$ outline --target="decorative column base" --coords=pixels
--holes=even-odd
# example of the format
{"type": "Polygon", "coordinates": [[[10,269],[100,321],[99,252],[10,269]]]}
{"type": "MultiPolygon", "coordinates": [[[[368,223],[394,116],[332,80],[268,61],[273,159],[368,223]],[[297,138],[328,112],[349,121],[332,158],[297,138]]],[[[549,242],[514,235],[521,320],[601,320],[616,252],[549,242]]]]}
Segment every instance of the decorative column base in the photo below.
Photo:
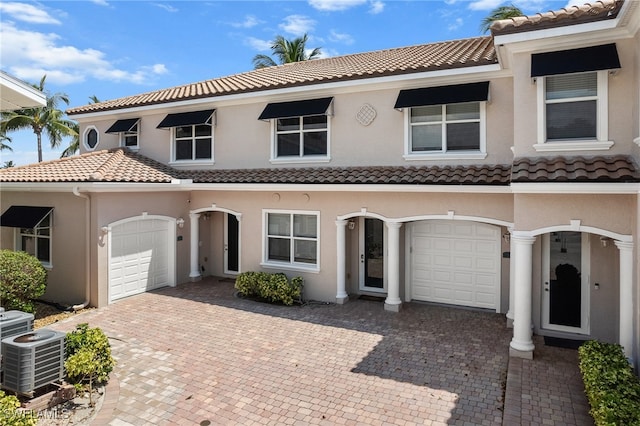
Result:
{"type": "Polygon", "coordinates": [[[202,280],[202,276],[201,275],[197,275],[199,276],[189,277],[190,282],[197,282],[202,280]]]}
{"type": "Polygon", "coordinates": [[[533,358],[533,349],[531,350],[524,350],[526,351],[516,349],[510,346],[509,351],[509,356],[511,357],[523,359],[532,360],[533,358]]]}
{"type": "Polygon", "coordinates": [[[342,305],[349,301],[349,297],[347,294],[346,296],[340,297],[336,297],[336,303],[340,305],[342,305]]]}
{"type": "Polygon", "coordinates": [[[398,301],[398,303],[390,303],[386,301],[385,300],[384,309],[385,311],[394,312],[399,312],[401,308],[402,304],[401,301],[398,301]]]}

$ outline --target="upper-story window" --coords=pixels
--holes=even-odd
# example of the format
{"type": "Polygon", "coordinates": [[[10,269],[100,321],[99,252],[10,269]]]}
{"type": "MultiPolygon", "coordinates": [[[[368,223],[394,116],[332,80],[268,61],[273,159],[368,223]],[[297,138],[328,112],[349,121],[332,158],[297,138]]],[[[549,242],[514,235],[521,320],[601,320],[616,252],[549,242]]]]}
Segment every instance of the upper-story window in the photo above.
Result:
{"type": "Polygon", "coordinates": [[[406,130],[405,135],[405,160],[424,160],[450,158],[481,159],[486,157],[486,101],[488,97],[488,82],[405,90],[400,92],[395,107],[405,111],[406,130]]]}
{"type": "Polygon", "coordinates": [[[613,144],[608,135],[608,70],[615,69],[620,67],[615,44],[532,55],[531,76],[536,79],[537,89],[537,143],[533,147],[539,151],[573,151],[609,149],[613,144]]]}
{"type": "Polygon", "coordinates": [[[92,151],[98,146],[99,142],[99,132],[95,126],[88,126],[85,130],[83,134],[83,141],[84,145],[87,150],[92,151]]]}
{"type": "Polygon", "coordinates": [[[34,256],[46,267],[51,267],[52,259],[52,223],[53,207],[27,206],[11,206],[1,215],[0,222],[3,226],[16,228],[16,239],[15,248],[19,251],[24,251],[34,256]]]}
{"type": "Polygon", "coordinates": [[[160,128],[170,128],[172,132],[171,143],[172,141],[172,162],[178,163],[201,164],[212,164],[214,159],[214,139],[213,130],[215,123],[215,110],[206,110],[184,113],[168,114],[157,127],[160,128]]]}
{"type": "Polygon", "coordinates": [[[134,150],[139,149],[139,119],[136,118],[129,119],[117,120],[105,133],[115,133],[119,135],[120,142],[120,146],[127,147],[134,150]]]}
{"type": "Polygon", "coordinates": [[[258,119],[272,121],[271,163],[330,161],[330,121],[332,98],[317,99],[291,102],[273,103],[268,104],[258,119]]]}

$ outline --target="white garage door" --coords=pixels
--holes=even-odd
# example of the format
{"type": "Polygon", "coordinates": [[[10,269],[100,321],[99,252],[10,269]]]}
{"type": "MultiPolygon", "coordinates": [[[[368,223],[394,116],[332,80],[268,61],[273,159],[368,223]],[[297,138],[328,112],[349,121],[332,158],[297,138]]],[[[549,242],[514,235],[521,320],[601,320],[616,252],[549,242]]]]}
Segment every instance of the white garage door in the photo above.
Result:
{"type": "Polygon", "coordinates": [[[109,300],[112,301],[154,289],[175,284],[173,252],[170,246],[173,242],[170,230],[173,225],[169,220],[159,219],[137,218],[112,226],[110,238],[109,289],[109,300]]]}
{"type": "Polygon", "coordinates": [[[411,299],[474,307],[497,309],[498,303],[500,276],[500,227],[481,223],[461,221],[433,220],[413,223],[411,234],[411,299]]]}

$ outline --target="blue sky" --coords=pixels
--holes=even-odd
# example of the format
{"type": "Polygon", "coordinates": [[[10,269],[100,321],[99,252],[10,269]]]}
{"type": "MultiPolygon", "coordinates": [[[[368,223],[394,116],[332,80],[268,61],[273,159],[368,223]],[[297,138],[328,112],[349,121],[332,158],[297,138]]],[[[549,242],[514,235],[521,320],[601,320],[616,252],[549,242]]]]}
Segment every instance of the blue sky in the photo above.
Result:
{"type": "MultiPolygon", "coordinates": [[[[397,1],[393,0],[223,1],[118,1],[108,0],[17,2],[2,0],[0,4],[0,66],[2,70],[30,83],[36,83],[46,73],[48,91],[67,93],[72,107],[87,104],[91,95],[106,100],[252,70],[252,59],[257,53],[269,54],[269,42],[277,35],[293,38],[308,32],[308,48],[320,47],[325,57],[476,36],[480,35],[479,23],[495,6],[513,3],[496,0],[397,1]]],[[[11,133],[13,151],[0,151],[0,165],[7,161],[22,165],[37,162],[35,135],[30,132],[11,133]]],[[[513,0],[527,14],[562,8],[568,4],[583,3],[579,0],[513,0]]],[[[43,155],[45,160],[58,158],[69,141],[65,140],[60,148],[51,151],[48,140],[43,140],[43,155]]]]}

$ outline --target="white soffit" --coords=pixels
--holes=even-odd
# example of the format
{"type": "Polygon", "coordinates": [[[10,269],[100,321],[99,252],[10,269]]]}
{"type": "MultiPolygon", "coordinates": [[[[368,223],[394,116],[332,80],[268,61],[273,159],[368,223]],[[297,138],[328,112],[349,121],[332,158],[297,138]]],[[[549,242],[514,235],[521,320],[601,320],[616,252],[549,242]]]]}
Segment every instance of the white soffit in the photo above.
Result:
{"type": "Polygon", "coordinates": [[[28,84],[9,75],[0,71],[0,111],[10,111],[34,107],[41,107],[46,105],[46,95],[42,92],[34,88],[28,84]]]}

